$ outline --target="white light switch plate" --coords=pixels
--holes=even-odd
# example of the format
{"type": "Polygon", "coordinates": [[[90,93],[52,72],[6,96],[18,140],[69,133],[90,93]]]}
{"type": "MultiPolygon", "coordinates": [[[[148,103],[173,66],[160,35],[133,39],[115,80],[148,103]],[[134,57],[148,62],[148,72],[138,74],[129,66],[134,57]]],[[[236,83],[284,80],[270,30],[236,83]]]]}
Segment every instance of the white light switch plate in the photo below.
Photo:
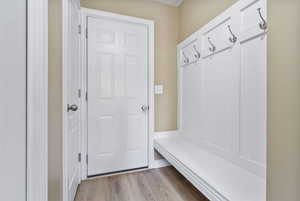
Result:
{"type": "Polygon", "coordinates": [[[155,94],[160,95],[158,94],[163,94],[163,85],[155,85],[155,94]]]}

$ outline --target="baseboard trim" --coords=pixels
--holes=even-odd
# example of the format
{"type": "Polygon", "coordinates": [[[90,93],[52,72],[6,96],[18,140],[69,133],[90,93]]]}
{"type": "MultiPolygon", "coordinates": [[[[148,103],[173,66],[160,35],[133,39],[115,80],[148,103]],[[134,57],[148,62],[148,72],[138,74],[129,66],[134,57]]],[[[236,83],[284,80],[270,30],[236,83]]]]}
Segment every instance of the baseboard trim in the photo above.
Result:
{"type": "Polygon", "coordinates": [[[163,159],[158,159],[160,160],[154,160],[154,164],[153,168],[159,168],[171,166],[171,165],[167,160],[163,159]]]}
{"type": "Polygon", "coordinates": [[[109,173],[107,174],[99,175],[89,176],[85,179],[83,180],[85,181],[96,180],[102,178],[111,177],[113,176],[124,175],[132,173],[135,173],[147,171],[150,169],[147,167],[143,168],[132,169],[116,172],[109,173]]]}
{"type": "Polygon", "coordinates": [[[155,132],[154,135],[154,139],[162,138],[165,137],[169,137],[169,136],[178,134],[178,130],[171,130],[169,131],[163,131],[155,132]]]}

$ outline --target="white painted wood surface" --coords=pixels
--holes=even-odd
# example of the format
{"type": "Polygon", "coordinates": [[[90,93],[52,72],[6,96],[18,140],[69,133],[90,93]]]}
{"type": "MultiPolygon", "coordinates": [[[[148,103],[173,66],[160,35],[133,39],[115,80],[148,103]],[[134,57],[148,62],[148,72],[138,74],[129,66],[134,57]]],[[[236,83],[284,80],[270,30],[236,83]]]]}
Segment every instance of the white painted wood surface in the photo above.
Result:
{"type": "Polygon", "coordinates": [[[27,0],[27,50],[27,129],[27,201],[48,201],[48,0],[27,0]]]}
{"type": "Polygon", "coordinates": [[[160,160],[155,160],[154,163],[153,168],[160,168],[167,167],[171,165],[166,159],[158,159],[160,160]]]}
{"type": "MultiPolygon", "coordinates": [[[[148,154],[148,168],[152,168],[155,167],[154,158],[153,138],[154,136],[154,29],[154,22],[150,20],[146,20],[144,19],[107,12],[93,9],[81,8],[82,12],[82,30],[87,30],[87,21],[88,17],[99,18],[111,19],[112,20],[131,23],[143,25],[147,27],[148,37],[148,49],[147,53],[148,59],[147,65],[148,63],[148,95],[147,93],[148,99],[149,108],[148,115],[148,142],[147,146],[148,154]]],[[[82,34],[81,41],[82,46],[81,50],[82,60],[82,90],[84,94],[87,92],[87,84],[88,80],[87,65],[87,41],[86,34],[82,34]]],[[[81,144],[82,152],[83,156],[88,155],[88,148],[87,119],[87,110],[88,108],[87,101],[82,99],[82,124],[82,137],[81,144]]],[[[88,167],[86,157],[83,157],[82,160],[82,179],[86,179],[88,175],[88,167]]]]}
{"type": "Polygon", "coordinates": [[[211,153],[204,149],[202,149],[196,144],[185,138],[180,135],[175,135],[163,138],[155,139],[154,145],[157,150],[180,172],[197,188],[212,201],[266,201],[266,193],[265,189],[266,183],[264,179],[246,170],[235,165],[221,157],[211,153]]]}
{"type": "Polygon", "coordinates": [[[179,126],[178,135],[155,139],[155,148],[175,167],[203,193],[212,201],[266,201],[266,196],[266,66],[267,51],[266,46],[267,30],[263,30],[259,25],[263,21],[259,14],[259,8],[263,18],[266,19],[266,0],[241,0],[232,6],[178,45],[178,94],[179,126]],[[197,50],[200,45],[200,59],[196,59],[197,50]]]}
{"type": "Polygon", "coordinates": [[[145,25],[131,23],[110,19],[89,17],[87,21],[88,33],[88,114],[88,175],[95,175],[138,168],[144,167],[148,167],[148,77],[148,41],[148,33],[145,25]],[[141,109],[144,105],[146,110],[141,109]]]}
{"type": "Polygon", "coordinates": [[[266,175],[266,164],[267,128],[266,124],[267,116],[267,39],[267,33],[259,28],[256,22],[261,22],[257,9],[261,8],[264,19],[266,19],[266,1],[261,0],[251,4],[244,2],[240,8],[241,21],[240,28],[240,79],[240,114],[239,153],[240,161],[243,166],[247,166],[252,171],[264,176],[266,175]]]}
{"type": "Polygon", "coordinates": [[[79,91],[81,86],[80,51],[80,32],[79,27],[81,19],[80,10],[80,2],[77,0],[67,0],[63,2],[63,78],[63,197],[64,201],[74,201],[78,186],[81,180],[81,167],[79,157],[81,151],[80,147],[81,131],[81,120],[80,116],[81,104],[79,91]],[[77,111],[68,110],[68,107],[73,105],[78,107],[77,111]]]}
{"type": "Polygon", "coordinates": [[[26,1],[18,0],[4,0],[0,9],[0,67],[0,92],[1,96],[0,103],[0,156],[1,160],[0,171],[0,192],[1,200],[18,201],[26,201],[26,72],[26,14],[26,1]]]}
{"type": "Polygon", "coordinates": [[[261,8],[262,15],[266,20],[266,0],[241,0],[218,16],[178,45],[178,53],[179,63],[178,67],[179,99],[179,129],[180,133],[202,147],[242,167],[264,178],[266,177],[266,69],[267,48],[266,44],[267,32],[258,26],[262,21],[257,8],[261,8]],[[191,47],[198,43],[201,47],[201,59],[195,61],[195,50],[191,47]],[[238,39],[235,43],[229,40],[233,37],[228,27],[238,39]],[[183,62],[188,58],[189,62],[183,62]],[[215,50],[211,51],[214,45],[215,50]],[[186,56],[182,55],[184,51],[186,56]]]}

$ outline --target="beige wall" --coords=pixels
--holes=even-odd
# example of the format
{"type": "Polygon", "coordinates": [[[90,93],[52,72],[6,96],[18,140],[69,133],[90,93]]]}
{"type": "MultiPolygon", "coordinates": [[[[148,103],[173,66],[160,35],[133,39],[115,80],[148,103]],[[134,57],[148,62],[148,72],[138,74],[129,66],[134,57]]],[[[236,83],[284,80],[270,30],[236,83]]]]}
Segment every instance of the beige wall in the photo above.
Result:
{"type": "Polygon", "coordinates": [[[300,201],[300,55],[299,51],[300,41],[300,0],[268,0],[268,19],[269,23],[268,44],[268,201],[300,201]]]}
{"type": "Polygon", "coordinates": [[[49,96],[48,100],[49,104],[49,138],[48,136],[49,144],[48,175],[49,181],[48,185],[49,189],[49,201],[62,201],[62,44],[62,15],[61,0],[49,0],[49,96]]]}
{"type": "Polygon", "coordinates": [[[237,1],[238,0],[184,0],[183,4],[179,7],[179,14],[180,16],[179,20],[180,34],[179,41],[181,41],[207,23],[222,12],[223,11],[237,1]]]}
{"type": "Polygon", "coordinates": [[[179,29],[178,25],[179,15],[178,8],[169,6],[148,0],[81,0],[82,7],[97,9],[137,17],[153,20],[155,21],[155,84],[164,84],[164,94],[155,97],[155,125],[156,131],[172,130],[177,129],[177,78],[176,70],[177,66],[176,61],[176,48],[178,40],[179,29]]]}

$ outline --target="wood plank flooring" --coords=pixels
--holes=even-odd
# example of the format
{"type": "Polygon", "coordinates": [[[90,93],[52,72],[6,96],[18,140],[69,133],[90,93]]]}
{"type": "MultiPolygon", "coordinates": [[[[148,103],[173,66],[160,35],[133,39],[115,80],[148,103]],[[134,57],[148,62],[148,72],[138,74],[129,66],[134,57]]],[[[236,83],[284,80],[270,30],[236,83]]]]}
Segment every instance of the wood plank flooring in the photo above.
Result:
{"type": "Polygon", "coordinates": [[[183,176],[172,167],[167,167],[165,168],[155,169],[144,171],[113,176],[91,179],[93,180],[84,181],[79,187],[75,201],[210,201],[191,185],[183,176]]]}

